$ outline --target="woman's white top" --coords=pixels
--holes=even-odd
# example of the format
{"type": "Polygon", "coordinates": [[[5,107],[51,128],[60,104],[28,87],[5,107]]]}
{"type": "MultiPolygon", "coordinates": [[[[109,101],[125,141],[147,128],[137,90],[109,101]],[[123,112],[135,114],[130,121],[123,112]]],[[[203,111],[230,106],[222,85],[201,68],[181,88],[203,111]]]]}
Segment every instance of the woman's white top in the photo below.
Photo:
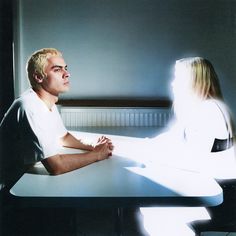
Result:
{"type": "Polygon", "coordinates": [[[233,137],[233,133],[228,109],[222,101],[211,99],[208,100],[202,101],[189,108],[181,121],[177,121],[167,132],[162,135],[158,136],[152,140],[153,145],[155,145],[155,157],[150,159],[152,160],[159,161],[182,168],[194,171],[200,171],[219,179],[227,179],[236,178],[236,167],[234,146],[230,146],[222,151],[212,152],[212,148],[216,139],[226,141],[233,137]]]}

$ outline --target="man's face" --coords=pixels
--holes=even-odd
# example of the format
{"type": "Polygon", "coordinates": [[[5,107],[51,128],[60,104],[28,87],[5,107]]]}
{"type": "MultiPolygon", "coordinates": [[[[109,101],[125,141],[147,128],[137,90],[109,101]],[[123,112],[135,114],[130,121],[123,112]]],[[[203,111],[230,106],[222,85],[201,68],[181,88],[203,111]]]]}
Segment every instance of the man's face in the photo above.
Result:
{"type": "Polygon", "coordinates": [[[63,58],[59,56],[53,56],[48,59],[48,62],[45,68],[45,72],[46,76],[43,80],[41,84],[42,88],[52,95],[57,96],[61,93],[65,92],[69,90],[69,79],[70,75],[67,70],[67,66],[63,58]]]}

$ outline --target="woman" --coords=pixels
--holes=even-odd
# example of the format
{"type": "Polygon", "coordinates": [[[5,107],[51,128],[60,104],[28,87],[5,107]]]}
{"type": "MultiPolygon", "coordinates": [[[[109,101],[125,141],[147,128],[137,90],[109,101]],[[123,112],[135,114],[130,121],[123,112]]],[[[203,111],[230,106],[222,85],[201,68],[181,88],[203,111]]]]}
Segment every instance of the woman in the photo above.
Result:
{"type": "Polygon", "coordinates": [[[172,84],[174,97],[174,108],[177,120],[177,124],[182,128],[186,148],[191,153],[196,153],[195,158],[200,160],[198,167],[209,174],[211,169],[211,175],[218,179],[225,179],[234,177],[235,164],[234,162],[233,137],[233,127],[229,112],[224,102],[217,75],[211,63],[206,59],[198,57],[192,58],[185,58],[177,61],[175,67],[175,78],[172,84]]]}
{"type": "Polygon", "coordinates": [[[194,57],[190,58],[186,58],[176,61],[175,68],[175,77],[172,83],[172,87],[174,99],[173,106],[176,119],[173,126],[165,133],[154,138],[151,142],[155,147],[159,154],[163,153],[151,161],[169,162],[167,164],[178,165],[178,167],[192,168],[199,171],[203,171],[217,179],[230,179],[236,177],[236,165],[234,156],[233,141],[233,127],[229,111],[224,102],[217,75],[211,63],[206,59],[199,57],[194,57]],[[165,158],[163,161],[163,155],[165,158]]]}
{"type": "Polygon", "coordinates": [[[232,128],[228,111],[223,103],[223,99],[217,75],[211,63],[205,59],[196,57],[194,58],[189,58],[178,60],[175,67],[175,79],[172,85],[173,86],[174,100],[174,106],[178,122],[181,122],[185,130],[185,134],[189,141],[192,141],[192,136],[199,135],[200,140],[206,138],[210,141],[206,144],[203,143],[204,150],[211,151],[212,145],[216,138],[228,139],[229,132],[232,139],[232,128]],[[207,133],[205,132],[205,128],[207,128],[207,133]]]}
{"type": "MultiPolygon", "coordinates": [[[[235,212],[232,212],[232,196],[236,196],[232,179],[236,179],[236,166],[233,142],[233,127],[229,112],[224,102],[217,75],[211,63],[206,59],[199,57],[193,57],[177,60],[175,66],[175,77],[172,84],[174,99],[174,111],[176,120],[172,128],[164,134],[153,139],[152,142],[159,157],[155,157],[150,164],[154,165],[161,161],[181,168],[192,169],[208,174],[217,179],[223,188],[224,194],[224,203],[217,207],[209,208],[210,214],[212,218],[212,222],[216,224],[223,222],[222,218],[218,219],[219,215],[230,221],[236,219],[235,212]],[[232,219],[227,219],[226,214],[227,210],[229,215],[233,217],[232,219]],[[231,212],[228,211],[231,207],[231,212]]],[[[192,234],[186,228],[188,222],[195,220],[200,220],[199,215],[199,208],[185,208],[166,208],[168,214],[166,219],[167,227],[163,226],[168,235],[168,230],[174,227],[170,221],[170,217],[178,213],[177,217],[172,217],[174,221],[184,215],[184,220],[177,226],[185,228],[187,236],[192,234]],[[191,220],[187,220],[186,214],[189,214],[191,220]]],[[[163,220],[163,207],[161,212],[159,208],[142,208],[141,211],[143,215],[144,225],[148,225],[147,218],[160,216],[163,220]]],[[[155,224],[151,224],[159,230],[155,224]]],[[[203,207],[201,212],[205,213],[203,207]]],[[[147,231],[152,232],[147,227],[147,231]]],[[[175,234],[179,235],[180,231],[175,234]]]]}

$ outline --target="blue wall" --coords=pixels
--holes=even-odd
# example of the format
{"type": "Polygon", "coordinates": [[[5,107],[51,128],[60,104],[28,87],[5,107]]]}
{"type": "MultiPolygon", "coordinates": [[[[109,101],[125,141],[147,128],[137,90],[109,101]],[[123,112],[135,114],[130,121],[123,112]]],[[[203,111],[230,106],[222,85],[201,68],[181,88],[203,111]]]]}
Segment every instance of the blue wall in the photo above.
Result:
{"type": "Polygon", "coordinates": [[[212,61],[219,75],[226,100],[234,114],[236,114],[235,100],[236,78],[236,1],[231,0],[104,0],[18,0],[15,29],[15,43],[16,73],[15,79],[16,95],[22,92],[28,85],[25,76],[25,63],[28,56],[37,49],[44,47],[55,47],[62,50],[72,76],[70,92],[62,96],[66,98],[150,98],[171,97],[169,86],[172,76],[172,70],[175,60],[187,56],[203,56],[212,61]]]}

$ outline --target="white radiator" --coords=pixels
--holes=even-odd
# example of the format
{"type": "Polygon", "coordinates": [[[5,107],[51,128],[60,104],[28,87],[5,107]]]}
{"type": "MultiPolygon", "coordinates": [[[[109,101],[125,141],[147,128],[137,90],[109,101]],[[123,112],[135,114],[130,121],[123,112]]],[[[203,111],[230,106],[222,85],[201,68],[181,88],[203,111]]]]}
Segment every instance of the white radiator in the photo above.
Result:
{"type": "Polygon", "coordinates": [[[141,127],[139,126],[148,127],[162,127],[166,126],[172,115],[171,109],[165,108],[97,108],[85,107],[81,108],[75,107],[60,107],[59,109],[63,120],[66,127],[112,127],[141,127]]]}

